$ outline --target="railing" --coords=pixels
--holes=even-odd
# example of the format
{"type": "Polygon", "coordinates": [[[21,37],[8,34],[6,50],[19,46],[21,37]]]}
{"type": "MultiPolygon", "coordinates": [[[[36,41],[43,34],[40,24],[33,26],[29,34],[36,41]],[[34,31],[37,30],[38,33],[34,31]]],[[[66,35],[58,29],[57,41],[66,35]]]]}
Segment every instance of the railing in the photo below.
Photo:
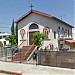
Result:
{"type": "Polygon", "coordinates": [[[18,46],[18,50],[20,47],[24,42],[24,41],[18,46]]]}
{"type": "Polygon", "coordinates": [[[30,50],[34,47],[34,43],[33,43],[25,54],[26,58],[28,57],[28,56],[32,50],[30,50]]]}
{"type": "Polygon", "coordinates": [[[38,47],[36,46],[32,52],[27,59],[28,62],[32,57],[34,53],[37,49],[36,48],[38,47]]]}

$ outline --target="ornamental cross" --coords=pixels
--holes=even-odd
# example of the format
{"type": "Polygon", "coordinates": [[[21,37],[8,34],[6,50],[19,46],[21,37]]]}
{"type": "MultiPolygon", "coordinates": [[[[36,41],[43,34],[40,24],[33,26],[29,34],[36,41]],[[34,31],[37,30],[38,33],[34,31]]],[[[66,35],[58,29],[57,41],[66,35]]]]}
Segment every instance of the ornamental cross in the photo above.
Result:
{"type": "Polygon", "coordinates": [[[31,4],[31,6],[29,6],[31,9],[31,11],[34,6],[31,4]]]}

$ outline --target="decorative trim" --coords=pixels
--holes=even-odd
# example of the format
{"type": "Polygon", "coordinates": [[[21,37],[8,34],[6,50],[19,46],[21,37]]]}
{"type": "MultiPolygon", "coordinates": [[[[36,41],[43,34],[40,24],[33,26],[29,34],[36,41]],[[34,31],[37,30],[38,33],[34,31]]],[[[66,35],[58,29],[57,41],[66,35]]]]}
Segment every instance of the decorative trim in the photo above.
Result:
{"type": "Polygon", "coordinates": [[[47,26],[46,25],[43,29],[43,32],[47,31],[50,32],[50,28],[47,26]]]}
{"type": "Polygon", "coordinates": [[[26,33],[24,29],[21,29],[20,32],[21,37],[23,40],[25,33],[26,33]]]}
{"type": "Polygon", "coordinates": [[[44,41],[47,40],[52,40],[50,39],[44,39],[44,41]]]}
{"type": "Polygon", "coordinates": [[[24,40],[19,40],[22,41],[26,41],[26,39],[22,39],[24,40]]]}
{"type": "Polygon", "coordinates": [[[20,34],[25,34],[25,30],[23,29],[21,29],[20,32],[20,34]]]}

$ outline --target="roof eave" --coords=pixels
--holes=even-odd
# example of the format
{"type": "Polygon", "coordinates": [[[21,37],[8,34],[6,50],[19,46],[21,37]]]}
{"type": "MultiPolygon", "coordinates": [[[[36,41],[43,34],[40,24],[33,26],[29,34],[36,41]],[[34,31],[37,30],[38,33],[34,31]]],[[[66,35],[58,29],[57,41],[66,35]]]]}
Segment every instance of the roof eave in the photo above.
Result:
{"type": "Polygon", "coordinates": [[[57,18],[53,16],[39,11],[35,10],[31,10],[25,14],[17,20],[14,22],[16,23],[20,22],[22,20],[30,14],[33,13],[35,13],[46,17],[54,19],[61,22],[62,23],[63,23],[73,28],[75,28],[73,26],[57,18]]]}
{"type": "Polygon", "coordinates": [[[29,15],[32,11],[31,10],[25,14],[15,21],[15,23],[18,23],[19,22],[29,15]]]}
{"type": "Polygon", "coordinates": [[[59,21],[73,28],[75,28],[73,26],[57,18],[53,16],[54,19],[59,21]]]}

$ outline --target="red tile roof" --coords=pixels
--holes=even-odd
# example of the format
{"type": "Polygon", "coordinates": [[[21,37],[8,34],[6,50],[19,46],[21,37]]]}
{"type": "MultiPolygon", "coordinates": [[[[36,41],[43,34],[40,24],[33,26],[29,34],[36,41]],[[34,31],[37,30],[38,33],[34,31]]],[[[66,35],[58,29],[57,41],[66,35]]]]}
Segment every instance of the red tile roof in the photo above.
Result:
{"type": "Polygon", "coordinates": [[[18,19],[17,18],[16,23],[20,22],[22,20],[32,13],[35,13],[49,18],[54,19],[58,21],[67,25],[73,28],[74,28],[74,27],[67,23],[53,16],[46,13],[35,10],[31,10],[25,14],[18,19]]]}

